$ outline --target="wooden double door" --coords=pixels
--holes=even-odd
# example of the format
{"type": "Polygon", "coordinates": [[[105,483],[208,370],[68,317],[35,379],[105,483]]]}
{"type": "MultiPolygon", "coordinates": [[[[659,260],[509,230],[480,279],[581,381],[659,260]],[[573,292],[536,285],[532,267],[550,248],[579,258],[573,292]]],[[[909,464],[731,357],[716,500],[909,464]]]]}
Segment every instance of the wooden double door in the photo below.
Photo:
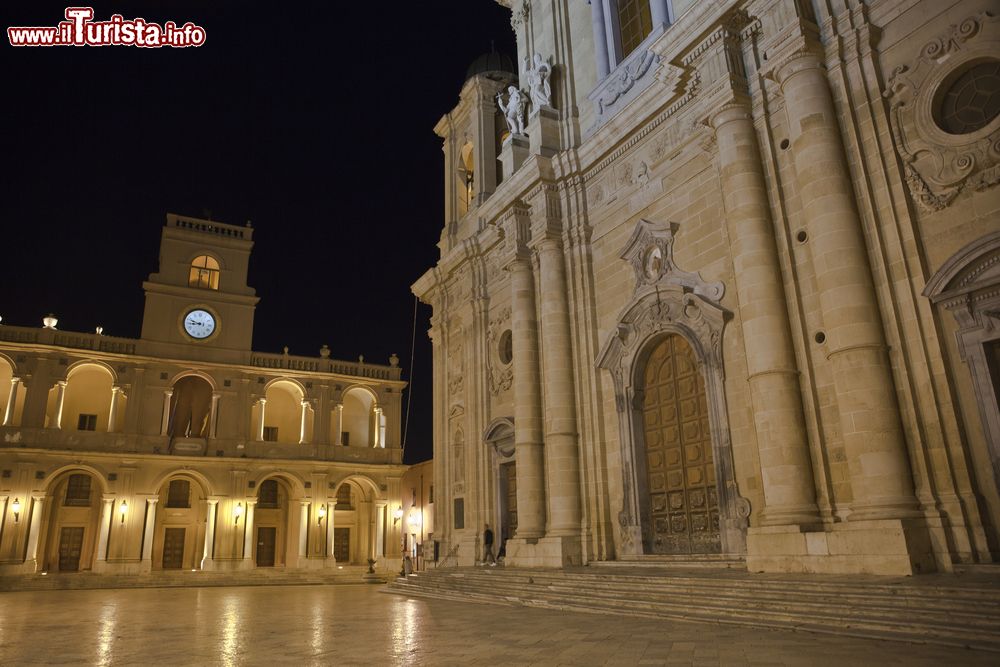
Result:
{"type": "Polygon", "coordinates": [[[82,553],[85,527],[62,527],[60,531],[58,568],[60,572],[74,572],[80,570],[80,562],[82,553]]]}
{"type": "Polygon", "coordinates": [[[647,503],[643,519],[644,548],[647,553],[666,554],[719,553],[721,549],[718,500],[709,415],[704,381],[693,349],[681,336],[669,334],[652,350],[644,371],[642,412],[647,490],[647,503]]]}
{"type": "Polygon", "coordinates": [[[182,527],[166,527],[164,530],[164,537],[162,559],[162,569],[183,569],[186,535],[186,528],[182,527]]]}

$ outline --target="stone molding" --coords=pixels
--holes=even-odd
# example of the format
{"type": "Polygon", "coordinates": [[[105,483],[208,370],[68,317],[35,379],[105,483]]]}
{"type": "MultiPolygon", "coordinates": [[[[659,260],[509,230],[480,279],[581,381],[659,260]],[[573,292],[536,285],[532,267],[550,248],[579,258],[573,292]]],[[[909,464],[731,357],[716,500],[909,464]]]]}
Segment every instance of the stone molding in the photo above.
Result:
{"type": "Polygon", "coordinates": [[[889,78],[885,95],[890,105],[890,119],[895,147],[904,165],[905,180],[915,202],[924,212],[935,212],[944,209],[964,190],[982,191],[1000,182],[1000,116],[982,128],[962,135],[951,134],[940,128],[934,118],[940,90],[947,85],[970,64],[987,58],[995,60],[1000,52],[1000,19],[984,11],[952,26],[922,47],[916,58],[895,68],[889,78]]]}
{"type": "Polygon", "coordinates": [[[721,544],[724,553],[745,553],[750,503],[739,494],[735,476],[724,385],[724,370],[721,343],[725,323],[732,316],[720,303],[725,291],[723,283],[704,281],[697,273],[681,271],[674,262],[673,250],[678,224],[662,224],[640,219],[621,256],[636,272],[636,287],[631,299],[619,316],[614,332],[607,338],[597,359],[596,366],[609,371],[614,382],[621,446],[623,485],[623,506],[618,518],[622,554],[638,555],[643,553],[643,538],[640,517],[644,476],[641,373],[649,351],[666,334],[680,335],[692,346],[704,377],[711,424],[711,435],[718,488],[721,544]]]}
{"type": "Polygon", "coordinates": [[[956,333],[956,341],[960,355],[969,368],[993,468],[995,482],[1000,486],[1000,413],[997,409],[1000,396],[996,396],[984,343],[1000,340],[1000,230],[987,235],[965,246],[942,265],[925,287],[923,295],[952,313],[959,327],[956,333]]]}

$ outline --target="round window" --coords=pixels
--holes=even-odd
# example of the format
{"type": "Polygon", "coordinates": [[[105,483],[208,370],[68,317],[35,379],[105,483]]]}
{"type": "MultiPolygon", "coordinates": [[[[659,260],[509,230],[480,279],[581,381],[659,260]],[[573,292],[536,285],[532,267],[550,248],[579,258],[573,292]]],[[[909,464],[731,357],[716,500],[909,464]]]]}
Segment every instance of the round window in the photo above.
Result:
{"type": "Polygon", "coordinates": [[[510,329],[506,329],[500,337],[498,345],[498,355],[501,362],[505,365],[511,364],[513,358],[512,333],[510,329]]]}
{"type": "Polygon", "coordinates": [[[937,108],[936,121],[941,129],[952,135],[961,135],[975,132],[987,126],[1000,114],[1000,60],[990,60],[975,64],[965,70],[949,84],[945,84],[937,108]]]}

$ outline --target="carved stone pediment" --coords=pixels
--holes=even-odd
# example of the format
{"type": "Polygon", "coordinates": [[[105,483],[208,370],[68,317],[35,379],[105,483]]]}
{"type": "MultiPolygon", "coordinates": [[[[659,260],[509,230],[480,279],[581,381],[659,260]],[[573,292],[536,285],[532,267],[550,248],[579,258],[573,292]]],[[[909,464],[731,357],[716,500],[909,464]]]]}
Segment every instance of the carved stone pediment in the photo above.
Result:
{"type": "Polygon", "coordinates": [[[950,27],[938,37],[924,45],[915,59],[894,69],[884,94],[890,105],[890,118],[895,146],[904,164],[904,175],[913,199],[923,210],[931,212],[946,208],[962,190],[983,190],[1000,182],[1000,115],[981,126],[959,122],[959,116],[976,118],[978,112],[995,108],[995,99],[991,102],[987,92],[977,93],[977,88],[995,81],[1000,60],[1000,19],[985,11],[950,27]],[[962,113],[956,113],[956,103],[962,113]]]}

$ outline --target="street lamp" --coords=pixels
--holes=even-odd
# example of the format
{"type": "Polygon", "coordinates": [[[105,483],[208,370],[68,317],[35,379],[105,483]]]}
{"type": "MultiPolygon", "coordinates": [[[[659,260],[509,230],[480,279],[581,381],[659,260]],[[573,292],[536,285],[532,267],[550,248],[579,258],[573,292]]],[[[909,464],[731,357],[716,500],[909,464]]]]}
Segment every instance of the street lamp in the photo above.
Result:
{"type": "Polygon", "coordinates": [[[394,515],[394,524],[398,523],[402,517],[404,513],[402,507],[400,507],[395,510],[394,515]]]}
{"type": "Polygon", "coordinates": [[[19,516],[21,509],[21,504],[19,498],[15,498],[14,502],[12,504],[12,510],[14,515],[15,523],[19,523],[19,516]]]}
{"type": "Polygon", "coordinates": [[[327,512],[325,505],[320,505],[318,509],[318,518],[317,525],[320,525],[325,517],[327,512]]]}
{"type": "Polygon", "coordinates": [[[238,525],[240,517],[243,515],[244,511],[243,504],[239,503],[234,509],[234,525],[238,525]]]}
{"type": "Polygon", "coordinates": [[[124,524],[125,518],[127,511],[127,502],[123,499],[119,507],[119,511],[121,519],[121,523],[124,524]]]}

